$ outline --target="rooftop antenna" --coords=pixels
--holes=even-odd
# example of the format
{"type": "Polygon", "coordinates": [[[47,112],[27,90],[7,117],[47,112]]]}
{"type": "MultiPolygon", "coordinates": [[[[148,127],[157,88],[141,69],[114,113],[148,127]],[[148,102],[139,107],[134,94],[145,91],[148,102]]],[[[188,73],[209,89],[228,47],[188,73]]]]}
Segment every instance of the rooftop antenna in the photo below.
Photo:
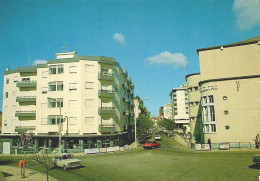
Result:
{"type": "Polygon", "coordinates": [[[60,48],[64,50],[63,51],[64,53],[67,52],[69,47],[68,47],[66,42],[65,42],[63,47],[60,48]]]}
{"type": "Polygon", "coordinates": [[[28,57],[29,61],[29,65],[31,64],[30,61],[31,63],[30,58],[30,53],[28,40],[28,36],[26,34],[27,45],[28,57]]]}

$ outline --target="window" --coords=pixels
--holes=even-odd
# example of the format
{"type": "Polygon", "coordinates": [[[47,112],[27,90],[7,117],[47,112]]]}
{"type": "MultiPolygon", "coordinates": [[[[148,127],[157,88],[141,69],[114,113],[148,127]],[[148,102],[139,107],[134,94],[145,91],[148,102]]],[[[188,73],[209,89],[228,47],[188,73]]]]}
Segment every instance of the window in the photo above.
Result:
{"type": "Polygon", "coordinates": [[[42,94],[47,94],[48,90],[48,87],[42,87],[42,94]]]}
{"type": "Polygon", "coordinates": [[[4,126],[7,126],[7,120],[4,120],[4,126]]]}
{"type": "Polygon", "coordinates": [[[42,78],[47,78],[48,74],[48,71],[43,71],[42,74],[42,78]]]}
{"type": "Polygon", "coordinates": [[[85,84],[85,88],[88,89],[94,89],[94,82],[86,82],[85,84]]]}
{"type": "Polygon", "coordinates": [[[63,65],[53,65],[49,66],[49,74],[62,74],[64,71],[63,65]]]}
{"type": "Polygon", "coordinates": [[[77,73],[77,66],[71,66],[69,67],[69,71],[72,75],[72,73],[77,73]]]}
{"type": "Polygon", "coordinates": [[[77,117],[69,117],[69,119],[68,124],[71,125],[77,125],[77,117]]]}
{"type": "Polygon", "coordinates": [[[86,107],[90,107],[94,106],[94,99],[86,99],[85,101],[85,105],[86,107]]]}
{"type": "Polygon", "coordinates": [[[69,83],[69,89],[70,91],[75,90],[77,90],[77,83],[69,83]]]}
{"type": "Polygon", "coordinates": [[[204,129],[203,129],[205,133],[212,133],[216,132],[216,125],[215,112],[214,103],[214,99],[213,95],[208,95],[210,96],[203,96],[202,99],[202,120],[204,125],[204,129]]]}
{"type": "Polygon", "coordinates": [[[77,107],[77,100],[69,100],[69,107],[72,108],[77,107]]]}
{"type": "Polygon", "coordinates": [[[48,85],[48,90],[51,91],[63,91],[63,82],[61,81],[57,81],[59,82],[50,82],[48,85]]]}
{"type": "Polygon", "coordinates": [[[56,125],[60,123],[60,120],[62,124],[63,122],[63,115],[59,116],[61,115],[52,115],[48,116],[48,125],[56,125]]]}
{"type": "Polygon", "coordinates": [[[193,88],[196,90],[194,91],[198,91],[198,86],[197,86],[193,88]]]}
{"type": "Polygon", "coordinates": [[[61,98],[59,98],[54,100],[52,99],[48,99],[48,108],[56,108],[63,107],[63,99],[61,98]]]}
{"type": "Polygon", "coordinates": [[[13,79],[14,84],[16,82],[18,82],[18,76],[15,76],[13,79]]]}
{"type": "Polygon", "coordinates": [[[5,93],[5,98],[8,98],[8,92],[5,93]]]}
{"type": "Polygon", "coordinates": [[[88,64],[86,64],[85,67],[85,71],[88,72],[93,72],[94,68],[94,65],[88,64]]]}
{"type": "Polygon", "coordinates": [[[9,84],[9,78],[6,78],[6,84],[9,84]]]}
{"type": "Polygon", "coordinates": [[[46,118],[42,118],[41,121],[41,125],[47,125],[47,123],[48,119],[46,118]]]}

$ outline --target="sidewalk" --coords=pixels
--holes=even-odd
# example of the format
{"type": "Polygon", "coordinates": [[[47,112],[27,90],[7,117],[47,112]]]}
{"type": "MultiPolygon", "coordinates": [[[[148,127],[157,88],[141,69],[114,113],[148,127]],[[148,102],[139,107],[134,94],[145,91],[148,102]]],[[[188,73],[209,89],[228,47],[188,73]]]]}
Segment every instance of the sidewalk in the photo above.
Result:
{"type": "MultiPolygon", "coordinates": [[[[46,174],[45,174],[26,168],[25,174],[26,178],[21,178],[21,168],[12,166],[5,166],[1,165],[0,167],[0,171],[4,174],[6,181],[46,181],[47,179],[47,178],[46,174]]],[[[57,181],[54,178],[49,176],[49,180],[52,181],[57,181]]]]}

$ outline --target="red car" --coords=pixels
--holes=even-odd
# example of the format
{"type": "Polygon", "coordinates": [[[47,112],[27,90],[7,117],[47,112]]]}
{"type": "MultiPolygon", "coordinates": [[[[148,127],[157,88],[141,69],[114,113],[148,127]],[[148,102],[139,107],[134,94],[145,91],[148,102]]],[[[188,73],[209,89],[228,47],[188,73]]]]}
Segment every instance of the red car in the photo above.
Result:
{"type": "Polygon", "coordinates": [[[144,149],[149,148],[154,148],[152,149],[157,148],[161,146],[161,144],[155,141],[147,141],[147,142],[143,144],[144,149]]]}

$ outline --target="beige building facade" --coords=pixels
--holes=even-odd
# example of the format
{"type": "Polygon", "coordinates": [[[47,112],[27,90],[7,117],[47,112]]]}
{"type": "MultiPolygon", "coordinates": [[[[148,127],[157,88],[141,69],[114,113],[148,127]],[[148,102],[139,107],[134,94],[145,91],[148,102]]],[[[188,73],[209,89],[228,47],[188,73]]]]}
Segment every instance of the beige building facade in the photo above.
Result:
{"type": "Polygon", "coordinates": [[[126,70],[122,68],[113,58],[100,56],[96,57],[88,56],[80,56],[75,52],[69,52],[67,53],[56,53],[56,59],[47,61],[47,63],[29,67],[20,67],[14,70],[7,69],[4,76],[3,103],[3,126],[2,135],[16,135],[20,132],[31,132],[36,136],[50,138],[56,135],[61,131],[62,136],[69,135],[80,138],[84,144],[83,137],[94,136],[125,134],[129,128],[130,122],[134,121],[134,106],[133,102],[134,92],[134,86],[126,70]],[[61,129],[58,125],[61,121],[61,129]]]}
{"type": "MultiPolygon", "coordinates": [[[[239,143],[254,143],[255,136],[260,133],[259,121],[260,119],[260,97],[258,96],[260,92],[260,36],[251,39],[232,44],[220,46],[205,48],[197,50],[199,56],[200,66],[200,74],[187,76],[188,87],[198,83],[199,78],[200,102],[200,107],[198,113],[202,122],[201,130],[203,134],[203,141],[206,142],[209,140],[213,143],[221,143],[226,142],[230,143],[234,142],[239,143]],[[201,111],[201,117],[199,114],[201,111]]],[[[195,94],[189,94],[189,100],[195,98],[194,99],[198,100],[198,93],[195,94]]],[[[194,115],[192,110],[190,107],[190,120],[194,115]]]]}

